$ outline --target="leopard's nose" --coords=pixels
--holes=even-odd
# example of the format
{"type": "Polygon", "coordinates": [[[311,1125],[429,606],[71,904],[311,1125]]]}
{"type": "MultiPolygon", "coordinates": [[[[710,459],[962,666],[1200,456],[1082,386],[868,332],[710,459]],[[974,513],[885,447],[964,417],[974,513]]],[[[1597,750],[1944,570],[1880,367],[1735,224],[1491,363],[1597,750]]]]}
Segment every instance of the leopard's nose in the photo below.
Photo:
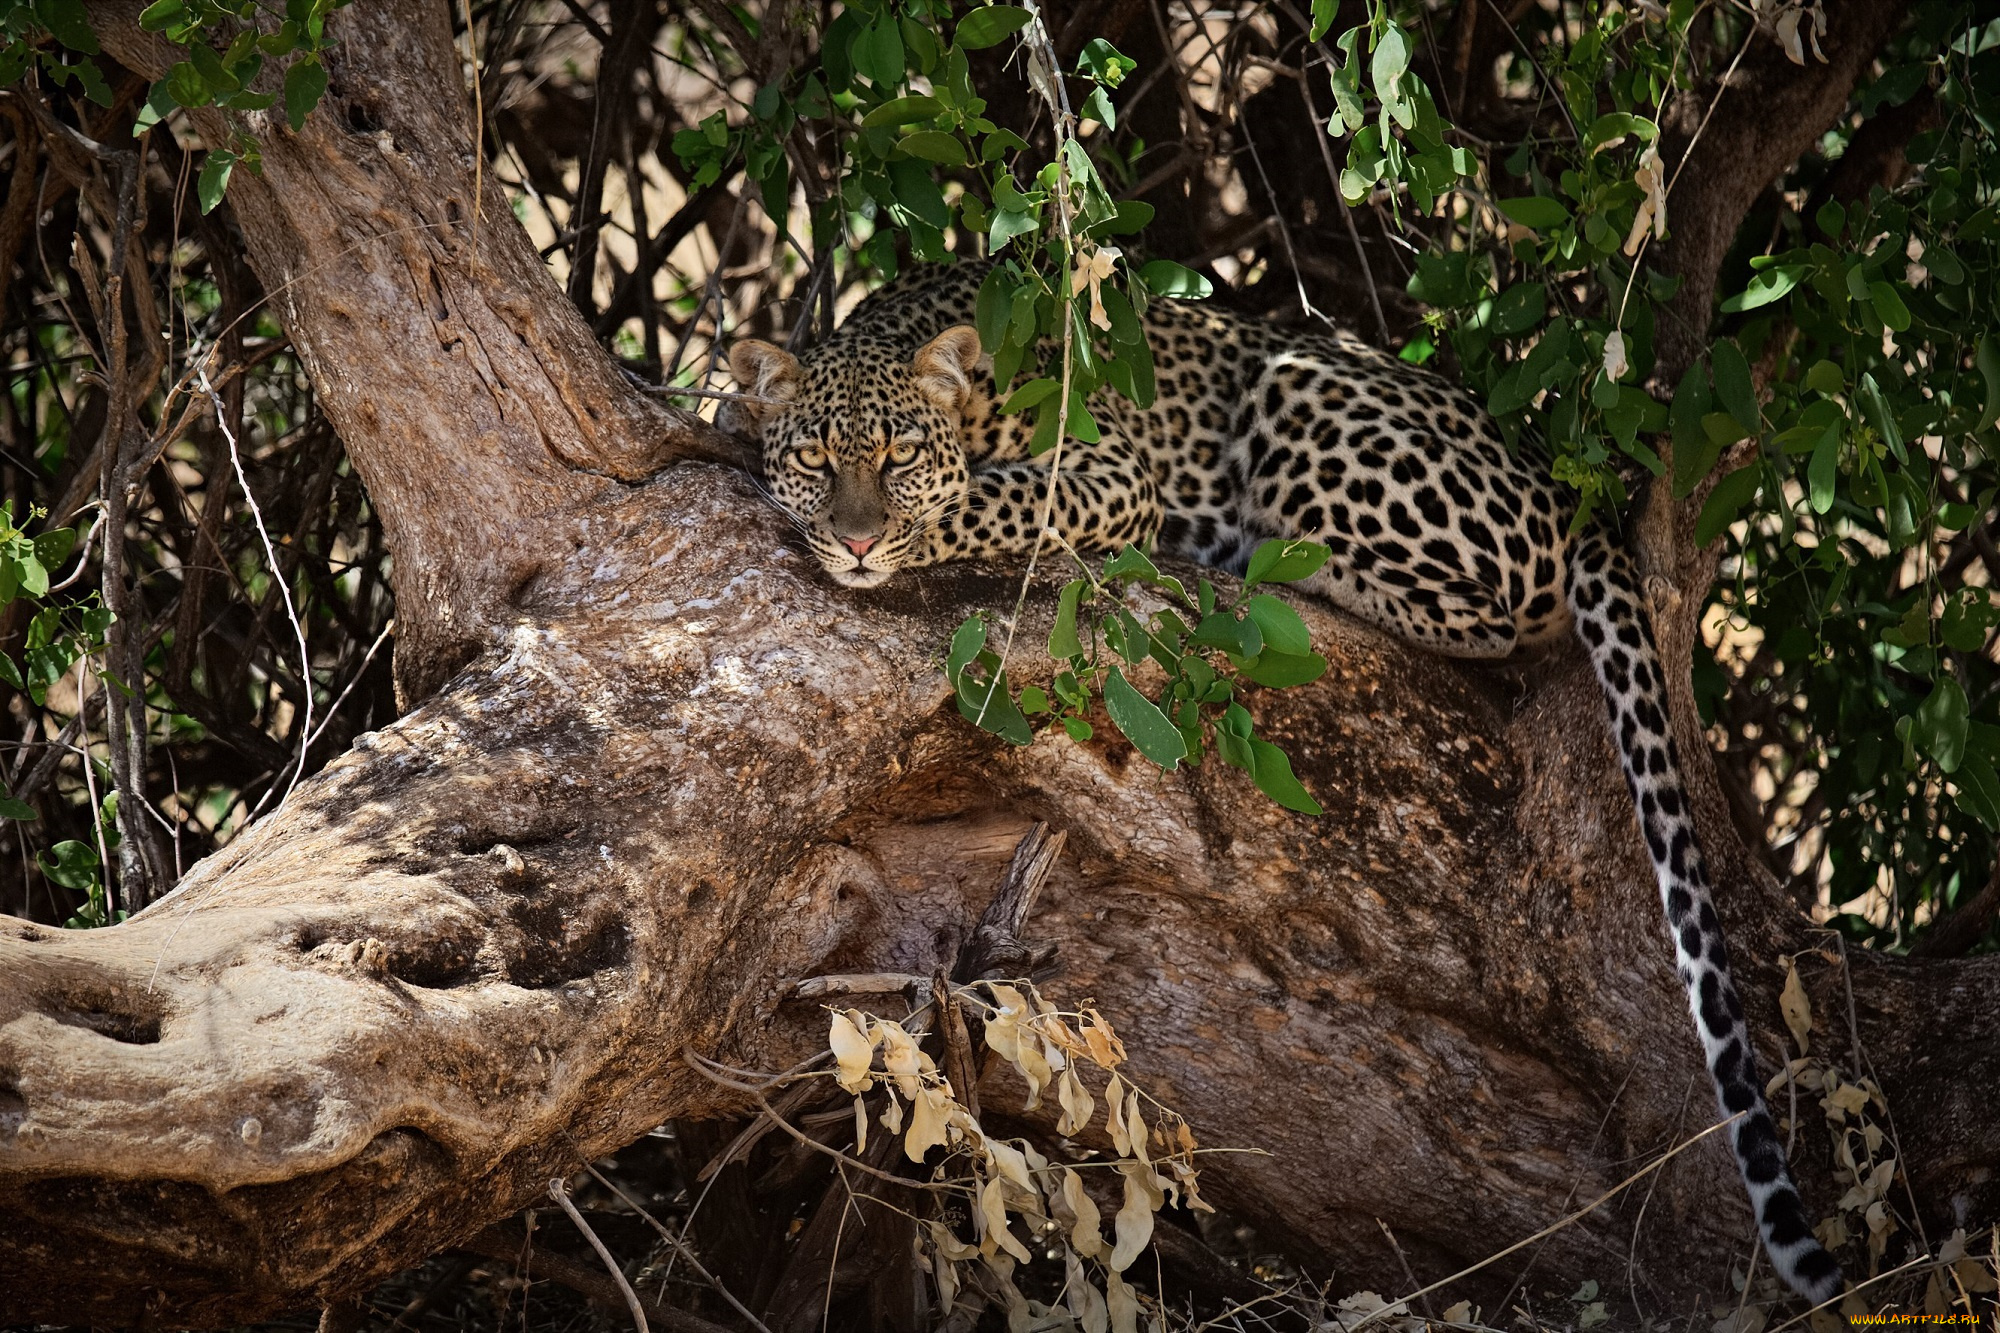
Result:
{"type": "Polygon", "coordinates": [[[842,538],[843,543],[858,557],[865,556],[876,543],[879,538],[871,536],[863,538],[842,538]]]}

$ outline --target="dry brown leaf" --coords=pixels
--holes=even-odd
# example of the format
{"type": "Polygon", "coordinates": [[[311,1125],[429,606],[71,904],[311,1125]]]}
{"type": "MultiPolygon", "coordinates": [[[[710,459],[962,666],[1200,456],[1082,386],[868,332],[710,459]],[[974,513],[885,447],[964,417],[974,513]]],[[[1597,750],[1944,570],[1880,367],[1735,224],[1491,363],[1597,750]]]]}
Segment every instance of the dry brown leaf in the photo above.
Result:
{"type": "Polygon", "coordinates": [[[1604,347],[1603,372],[1607,379],[1615,381],[1624,376],[1629,369],[1629,364],[1625,342],[1621,331],[1614,330],[1606,336],[1604,347]]]}
{"type": "Polygon", "coordinates": [[[1082,1037],[1090,1056],[1100,1067],[1111,1070],[1127,1058],[1124,1047],[1109,1023],[1094,1009],[1082,1011],[1081,1020],[1083,1026],[1082,1037]]]}
{"type": "Polygon", "coordinates": [[[1005,1179],[996,1175],[988,1180],[979,1192],[979,1218],[981,1222],[984,1241],[995,1246],[1022,1263],[1030,1262],[1032,1255],[1008,1229],[1005,1205],[1005,1179]]]}
{"type": "Polygon", "coordinates": [[[1010,1182],[1024,1193],[1034,1198],[1039,1206],[1039,1192],[1034,1183],[1024,1154],[1012,1145],[999,1140],[989,1139],[984,1143],[992,1164],[1000,1177],[1010,1182]]]}
{"type": "Polygon", "coordinates": [[[985,1019],[985,1040],[988,1047],[1010,1063],[1018,1063],[1021,1035],[1020,1022],[1029,1012],[1027,1002],[1016,988],[998,983],[987,983],[998,1011],[985,1019]]]}
{"type": "Polygon", "coordinates": [[[1786,966],[1786,979],[1780,999],[1781,1011],[1785,1022],[1802,1054],[1809,1053],[1811,1018],[1810,1004],[1802,983],[1794,960],[1788,959],[1786,966]]]}
{"type": "Polygon", "coordinates": [[[1141,1180],[1141,1171],[1150,1176],[1150,1169],[1140,1168],[1131,1163],[1120,1163],[1120,1170],[1125,1175],[1124,1200],[1114,1220],[1115,1245],[1105,1265],[1115,1272],[1123,1272],[1149,1244],[1154,1224],[1154,1204],[1151,1192],[1141,1180]]]}
{"type": "Polygon", "coordinates": [[[1827,1109],[1829,1118],[1839,1123],[1848,1115],[1858,1115],[1868,1104],[1868,1095],[1862,1088],[1854,1084],[1843,1083],[1823,1099],[1823,1104],[1827,1109]]]}
{"type": "Polygon", "coordinates": [[[1151,1164],[1146,1145],[1150,1133],[1141,1111],[1139,1095],[1136,1089],[1128,1092],[1124,1118],[1125,1129],[1132,1148],[1132,1154],[1139,1162],[1151,1164]]]}
{"type": "Polygon", "coordinates": [[[1132,1155],[1131,1138],[1124,1121],[1124,1086],[1119,1076],[1114,1072],[1108,1082],[1105,1093],[1108,1105],[1107,1118],[1107,1129],[1116,1152],[1122,1157],[1132,1155]]]}
{"type": "Polygon", "coordinates": [[[1463,1324],[1475,1322],[1476,1315],[1470,1302],[1462,1300],[1454,1305],[1447,1308],[1442,1315],[1443,1322],[1454,1324],[1463,1324]]]}
{"type": "Polygon", "coordinates": [[[1071,1226],[1071,1247],[1084,1258],[1098,1258],[1106,1252],[1100,1229],[1101,1212],[1085,1190],[1076,1172],[1064,1166],[1061,1170],[1060,1199],[1074,1220],[1071,1226]]]}
{"type": "Polygon", "coordinates": [[[969,1260],[977,1257],[979,1248],[961,1241],[941,1221],[931,1220],[927,1224],[933,1245],[937,1252],[950,1260],[969,1260]]]}
{"type": "Polygon", "coordinates": [[[1776,24],[1776,35],[1787,57],[1795,64],[1802,66],[1806,63],[1803,43],[1799,33],[1799,25],[1804,12],[1797,8],[1790,8],[1779,17],[1776,24]]]}
{"type": "Polygon", "coordinates": [[[1066,1304],[1084,1333],[1108,1333],[1110,1320],[1106,1299],[1089,1280],[1084,1271],[1081,1259],[1073,1251],[1065,1252],[1066,1288],[1066,1304]]]}
{"type": "Polygon", "coordinates": [[[883,1065],[905,1098],[914,1099],[921,1085],[920,1075],[921,1071],[920,1052],[915,1039],[897,1023],[889,1020],[877,1019],[875,1025],[876,1036],[883,1048],[883,1065]]]}
{"type": "Polygon", "coordinates": [[[947,1110],[952,1101],[943,1088],[921,1088],[912,1102],[911,1124],[904,1140],[905,1153],[913,1163],[921,1163],[928,1148],[945,1145],[948,1119],[947,1110]]]}
{"type": "Polygon", "coordinates": [[[1071,1065],[1063,1070],[1057,1084],[1058,1100],[1063,1112],[1056,1125],[1057,1133],[1066,1137],[1076,1135],[1087,1127],[1095,1111],[1095,1101],[1077,1074],[1075,1067],[1071,1065]]]}
{"type": "Polygon", "coordinates": [[[1810,1064],[1810,1059],[1803,1057],[1791,1059],[1784,1067],[1777,1071],[1767,1083],[1765,1093],[1767,1100],[1774,1097],[1790,1082],[1797,1081],[1799,1077],[1810,1064]]]}
{"type": "Polygon", "coordinates": [[[1106,1295],[1112,1333],[1137,1333],[1141,1308],[1134,1290],[1115,1272],[1106,1272],[1106,1295]]]}
{"type": "Polygon", "coordinates": [[[858,1094],[854,1099],[855,1135],[856,1139],[855,1152],[857,1156],[865,1153],[867,1144],[868,1120],[864,1099],[858,1094]]]}
{"type": "Polygon", "coordinates": [[[1014,1064],[1028,1085],[1029,1093],[1024,1109],[1031,1112],[1040,1108],[1042,1090],[1053,1078],[1050,1064],[1045,1056],[1041,1037],[1031,1028],[1024,1028],[1019,1031],[1014,1064]]]}
{"type": "Polygon", "coordinates": [[[838,1084],[847,1092],[858,1094],[871,1087],[873,1081],[869,1075],[872,1060],[873,1045],[866,1033],[868,1018],[857,1011],[851,1010],[846,1013],[834,1012],[831,1017],[829,1043],[836,1060],[838,1084]]]}
{"type": "Polygon", "coordinates": [[[1623,253],[1629,257],[1636,255],[1649,230],[1655,240],[1665,240],[1667,224],[1666,174],[1660,160],[1656,145],[1649,145],[1641,154],[1634,179],[1642,194],[1634,221],[1623,246],[1623,253]]]}

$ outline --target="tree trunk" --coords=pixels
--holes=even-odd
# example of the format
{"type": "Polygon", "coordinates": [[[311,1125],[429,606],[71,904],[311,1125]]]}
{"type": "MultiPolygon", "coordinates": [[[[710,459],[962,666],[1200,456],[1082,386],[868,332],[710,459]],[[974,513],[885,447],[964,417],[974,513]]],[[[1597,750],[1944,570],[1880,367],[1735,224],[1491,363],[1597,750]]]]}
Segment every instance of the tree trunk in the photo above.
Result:
{"type": "MultiPolygon", "coordinates": [[[[1406,1283],[1378,1218],[1426,1282],[1532,1233],[1710,1122],[1712,1104],[1595,684],[1575,651],[1509,670],[1433,660],[1321,609],[1301,608],[1333,667],[1320,684],[1255,706],[1328,813],[1288,815],[1219,764],[1163,776],[1114,739],[1007,749],[957,718],[935,659],[969,609],[1010,605],[1016,571],[947,567],[860,594],[831,587],[742,473],[687,458],[725,456],[726,442],[626,390],[488,185],[474,245],[472,156],[443,9],[373,2],[338,12],[332,92],[302,135],[264,125],[265,176],[231,190],[255,262],[396,542],[400,679],[416,710],[366,738],[152,908],[119,927],[85,933],[0,925],[0,1321],[225,1325],[345,1297],[543,1196],[548,1181],[670,1119],[741,1113],[741,1098],[690,1070],[684,1047],[743,1068],[787,1068],[825,1044],[826,1016],[795,984],[821,974],[948,967],[1021,832],[1046,820],[1069,842],[1028,934],[1059,947],[1058,999],[1095,999],[1131,1049],[1130,1072],[1214,1145],[1262,1150],[1204,1158],[1204,1194],[1346,1289],[1406,1283]]],[[[1864,1049],[1893,1106],[1912,1184],[1935,1226],[1994,1217],[2000,1129],[1975,1101],[2000,1078],[1999,960],[1852,960],[1851,974],[1807,956],[1812,995],[1835,1047],[1864,1049]]],[[[1711,1138],[1538,1250],[1538,1281],[1630,1280],[1649,1305],[1718,1291],[1754,1232],[1725,1149],[1711,1138]]],[[[1766,1068],[1777,1067],[1779,958],[1818,942],[1771,884],[1742,881],[1725,905],[1766,1068]]],[[[93,8],[105,44],[132,68],[157,73],[169,56],[136,30],[136,5],[93,8]]],[[[1797,1171],[1810,1199],[1829,1202],[1825,1145],[1806,1106],[1797,1171]]],[[[1018,1117],[1024,1088],[996,1072],[977,1089],[988,1115],[1018,1117]]]]}

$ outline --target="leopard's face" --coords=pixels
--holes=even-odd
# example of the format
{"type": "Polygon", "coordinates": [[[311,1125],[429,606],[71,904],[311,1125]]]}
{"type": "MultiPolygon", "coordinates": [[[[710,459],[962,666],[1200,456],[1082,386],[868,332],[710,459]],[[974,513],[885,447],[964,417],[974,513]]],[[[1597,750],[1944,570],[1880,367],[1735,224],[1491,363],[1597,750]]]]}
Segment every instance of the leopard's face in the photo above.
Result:
{"type": "Polygon", "coordinates": [[[736,420],[754,430],[761,439],[765,477],[771,496],[792,516],[816,558],[837,582],[856,589],[878,586],[924,551],[929,533],[964,502],[969,478],[963,438],[963,408],[979,353],[977,335],[967,327],[945,332],[909,358],[890,344],[853,340],[803,363],[771,344],[746,339],[731,350],[731,368],[742,390],[767,401],[746,403],[736,420]]]}

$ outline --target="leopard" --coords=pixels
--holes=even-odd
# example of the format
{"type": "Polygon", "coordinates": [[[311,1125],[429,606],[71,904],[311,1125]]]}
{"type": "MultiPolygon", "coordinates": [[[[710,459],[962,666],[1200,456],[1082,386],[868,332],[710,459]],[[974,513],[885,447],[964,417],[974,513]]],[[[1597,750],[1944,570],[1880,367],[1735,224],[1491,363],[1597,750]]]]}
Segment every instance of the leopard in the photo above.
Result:
{"type": "Polygon", "coordinates": [[[1494,663],[1575,635],[1590,659],[1655,879],[1676,966],[1763,1243],[1781,1279],[1816,1305],[1836,1298],[1845,1284],[1838,1264],[1816,1239],[1767,1104],[1668,716],[1666,681],[1630,555],[1605,517],[1576,524],[1578,500],[1531,448],[1512,447],[1482,404],[1450,380],[1333,329],[1287,327],[1206,301],[1150,300],[1141,319],[1154,360],[1156,392],[1145,406],[1104,387],[1087,400],[1099,439],[1036,457],[1026,416],[1004,411],[974,321],[978,290],[994,260],[922,266],[865,298],[827,340],[799,357],[762,339],[737,339],[727,361],[741,392],[723,423],[760,444],[767,489],[831,580],[852,589],[876,588],[901,572],[951,561],[1025,557],[1050,537],[1081,553],[1140,546],[1239,574],[1263,541],[1311,539],[1331,555],[1299,588],[1425,651],[1494,663]]]}

